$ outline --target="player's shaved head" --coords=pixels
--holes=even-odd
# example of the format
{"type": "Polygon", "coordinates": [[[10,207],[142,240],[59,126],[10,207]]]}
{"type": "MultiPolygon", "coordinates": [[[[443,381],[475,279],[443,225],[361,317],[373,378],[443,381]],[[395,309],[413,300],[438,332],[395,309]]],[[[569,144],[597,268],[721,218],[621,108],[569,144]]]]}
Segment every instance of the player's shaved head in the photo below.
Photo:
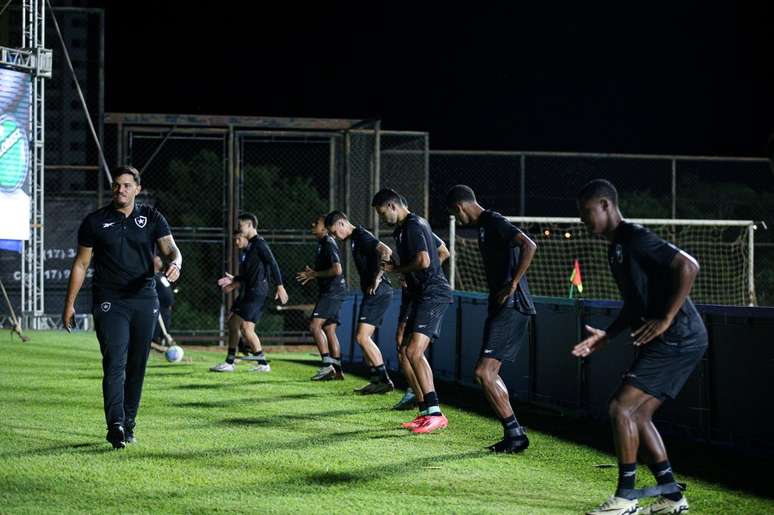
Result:
{"type": "Polygon", "coordinates": [[[614,185],[609,181],[605,179],[594,179],[583,186],[579,191],[577,196],[577,200],[580,205],[592,200],[605,198],[609,200],[614,205],[618,206],[618,192],[614,185]]]}
{"type": "Polygon", "coordinates": [[[467,185],[458,184],[458,185],[453,186],[448,190],[446,198],[446,208],[455,206],[457,204],[469,202],[476,202],[476,197],[474,191],[467,185]]]}

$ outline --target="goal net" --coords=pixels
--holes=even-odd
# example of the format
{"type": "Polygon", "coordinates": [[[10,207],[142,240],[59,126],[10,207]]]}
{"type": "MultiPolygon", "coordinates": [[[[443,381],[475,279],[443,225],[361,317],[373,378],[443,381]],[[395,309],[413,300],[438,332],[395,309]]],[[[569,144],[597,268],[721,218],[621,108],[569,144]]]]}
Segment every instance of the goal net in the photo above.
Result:
{"type": "MultiPolygon", "coordinates": [[[[755,295],[753,272],[753,243],[755,224],[749,221],[643,219],[632,219],[628,221],[641,224],[693,256],[699,261],[701,269],[691,294],[693,300],[700,303],[734,305],[755,305],[755,295]]],[[[534,240],[539,247],[527,274],[531,292],[535,295],[568,298],[571,287],[570,279],[577,259],[580,265],[583,292],[574,291],[575,298],[606,300],[619,300],[620,296],[607,262],[608,243],[602,238],[591,235],[578,218],[550,218],[506,217],[534,240]]],[[[454,286],[457,290],[483,292],[487,290],[486,281],[475,232],[455,227],[453,216],[450,220],[450,234],[453,239],[452,261],[454,286]]]]}

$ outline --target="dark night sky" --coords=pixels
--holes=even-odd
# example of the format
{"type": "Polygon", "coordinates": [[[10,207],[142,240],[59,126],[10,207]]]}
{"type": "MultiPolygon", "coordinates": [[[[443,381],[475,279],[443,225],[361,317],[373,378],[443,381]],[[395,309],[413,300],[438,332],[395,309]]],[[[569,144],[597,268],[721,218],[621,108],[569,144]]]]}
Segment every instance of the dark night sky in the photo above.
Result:
{"type": "Polygon", "coordinates": [[[581,2],[471,2],[464,8],[441,2],[388,3],[288,2],[286,7],[244,2],[169,2],[136,0],[88,3],[106,7],[106,108],[111,111],[382,118],[384,128],[430,131],[431,148],[557,150],[763,156],[768,135],[774,130],[774,39],[772,7],[743,7],[744,2],[726,2],[724,6],[685,0],[637,11],[606,1],[595,7],[567,7],[581,2]]]}

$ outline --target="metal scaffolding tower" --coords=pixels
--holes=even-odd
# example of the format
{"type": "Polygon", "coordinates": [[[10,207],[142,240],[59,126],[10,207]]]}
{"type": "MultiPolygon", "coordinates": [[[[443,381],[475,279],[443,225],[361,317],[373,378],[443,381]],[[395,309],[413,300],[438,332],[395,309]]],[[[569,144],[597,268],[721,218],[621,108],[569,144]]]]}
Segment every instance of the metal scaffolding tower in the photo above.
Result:
{"type": "Polygon", "coordinates": [[[21,271],[21,298],[24,321],[29,328],[37,329],[44,311],[44,121],[44,79],[51,77],[52,51],[45,48],[45,0],[22,0],[22,48],[16,49],[0,47],[0,66],[30,73],[32,82],[32,93],[29,130],[30,164],[31,227],[30,240],[24,243],[21,271]]]}

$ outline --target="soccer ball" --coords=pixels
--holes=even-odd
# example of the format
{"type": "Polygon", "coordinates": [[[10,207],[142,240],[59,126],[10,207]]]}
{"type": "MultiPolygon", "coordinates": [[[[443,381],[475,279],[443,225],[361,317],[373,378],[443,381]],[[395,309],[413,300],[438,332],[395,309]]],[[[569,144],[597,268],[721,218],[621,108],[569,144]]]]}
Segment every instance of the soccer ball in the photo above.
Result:
{"type": "Polygon", "coordinates": [[[172,363],[176,363],[181,361],[184,355],[183,349],[180,346],[174,345],[168,348],[165,352],[165,357],[167,361],[172,363]]]}

